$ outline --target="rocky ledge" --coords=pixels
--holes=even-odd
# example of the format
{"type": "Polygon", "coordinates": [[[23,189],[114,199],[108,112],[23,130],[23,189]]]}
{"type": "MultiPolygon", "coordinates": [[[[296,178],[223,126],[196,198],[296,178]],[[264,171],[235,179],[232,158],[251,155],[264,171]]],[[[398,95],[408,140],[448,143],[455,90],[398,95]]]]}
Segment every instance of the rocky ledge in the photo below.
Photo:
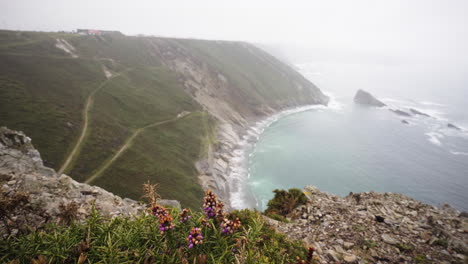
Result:
{"type": "MultiPolygon", "coordinates": [[[[29,227],[40,228],[44,223],[69,221],[70,216],[77,220],[85,219],[90,213],[93,206],[105,217],[126,216],[130,217],[139,214],[145,209],[146,205],[130,199],[117,196],[101,188],[77,182],[65,174],[58,175],[53,169],[45,167],[39,153],[31,143],[31,139],[21,132],[8,129],[0,126],[0,235],[14,235],[29,227]]],[[[181,207],[177,201],[164,200],[160,203],[177,207],[181,207]]]]}
{"type": "Polygon", "coordinates": [[[359,193],[341,197],[322,192],[313,186],[308,186],[303,190],[308,198],[308,203],[299,207],[289,216],[290,223],[279,222],[265,217],[268,223],[278,231],[285,234],[293,240],[303,241],[307,245],[312,246],[316,249],[315,253],[316,263],[466,263],[468,250],[467,246],[468,236],[468,216],[466,212],[461,213],[446,204],[440,208],[424,204],[409,197],[400,194],[390,193],[381,194],[373,192],[359,193]]]}

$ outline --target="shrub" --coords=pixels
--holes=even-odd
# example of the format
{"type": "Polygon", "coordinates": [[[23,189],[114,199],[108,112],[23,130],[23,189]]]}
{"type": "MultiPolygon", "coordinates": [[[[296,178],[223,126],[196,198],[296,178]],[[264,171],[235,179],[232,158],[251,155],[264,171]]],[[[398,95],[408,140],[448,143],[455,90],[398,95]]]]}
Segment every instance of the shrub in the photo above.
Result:
{"type": "MultiPolygon", "coordinates": [[[[0,241],[0,263],[8,263],[12,261],[19,263],[204,263],[294,263],[297,257],[305,260],[307,252],[301,244],[287,240],[286,236],[277,233],[271,228],[266,226],[260,213],[256,211],[246,210],[223,213],[222,221],[216,217],[208,218],[206,212],[163,208],[152,205],[155,215],[151,213],[146,213],[133,218],[118,217],[111,219],[103,218],[95,208],[84,223],[72,222],[68,226],[53,224],[49,224],[41,232],[35,231],[0,241]],[[165,227],[171,226],[161,231],[161,225],[165,227]]],[[[211,194],[210,199],[219,204],[211,194]]]]}
{"type": "Polygon", "coordinates": [[[292,188],[288,190],[289,191],[274,189],[275,197],[269,201],[267,205],[269,207],[265,211],[265,215],[271,214],[275,214],[285,216],[292,212],[295,208],[307,202],[307,198],[301,190],[296,188],[292,188]]]}

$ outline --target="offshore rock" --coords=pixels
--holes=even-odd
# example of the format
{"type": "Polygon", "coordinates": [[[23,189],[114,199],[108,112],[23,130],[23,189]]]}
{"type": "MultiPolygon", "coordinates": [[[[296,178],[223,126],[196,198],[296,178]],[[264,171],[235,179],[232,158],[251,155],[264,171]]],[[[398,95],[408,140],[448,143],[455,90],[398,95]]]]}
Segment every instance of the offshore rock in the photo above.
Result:
{"type": "Polygon", "coordinates": [[[377,99],[369,93],[365,91],[361,90],[358,90],[354,98],[354,102],[357,104],[370,106],[381,107],[386,106],[384,103],[377,99]]]}
{"type": "Polygon", "coordinates": [[[395,109],[390,109],[390,111],[400,116],[407,117],[411,117],[411,114],[409,113],[398,109],[394,110],[395,109]]]}
{"type": "Polygon", "coordinates": [[[461,128],[451,123],[448,123],[447,126],[449,128],[457,130],[461,130],[461,128]]]}
{"type": "Polygon", "coordinates": [[[431,116],[425,113],[412,108],[409,109],[409,110],[412,114],[417,115],[426,116],[424,117],[429,117],[431,116]]]}

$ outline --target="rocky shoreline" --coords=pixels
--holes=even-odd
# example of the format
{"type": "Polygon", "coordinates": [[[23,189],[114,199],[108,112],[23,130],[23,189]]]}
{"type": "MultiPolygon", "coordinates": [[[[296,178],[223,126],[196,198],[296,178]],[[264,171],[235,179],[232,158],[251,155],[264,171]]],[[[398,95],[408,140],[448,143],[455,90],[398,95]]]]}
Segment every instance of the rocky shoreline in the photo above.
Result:
{"type": "Polygon", "coordinates": [[[306,186],[304,192],[308,198],[307,204],[299,207],[289,216],[290,223],[279,222],[265,217],[268,224],[280,232],[286,234],[291,240],[302,241],[307,245],[314,247],[316,263],[467,263],[468,245],[468,213],[457,211],[448,205],[444,205],[440,208],[423,203],[401,194],[368,192],[355,194],[351,193],[345,197],[341,197],[323,192],[313,186],[306,186]]]}
{"type": "Polygon", "coordinates": [[[241,209],[246,207],[244,203],[241,205],[239,201],[233,201],[233,195],[237,196],[244,195],[247,190],[242,190],[247,179],[247,169],[243,163],[247,159],[248,152],[258,139],[259,136],[267,127],[280,118],[288,115],[325,106],[317,104],[284,109],[273,113],[253,120],[244,126],[236,126],[226,123],[220,125],[218,131],[218,141],[214,150],[210,150],[207,158],[197,162],[196,166],[200,174],[199,178],[203,189],[210,189],[217,193],[220,199],[226,204],[229,209],[241,209]]]}

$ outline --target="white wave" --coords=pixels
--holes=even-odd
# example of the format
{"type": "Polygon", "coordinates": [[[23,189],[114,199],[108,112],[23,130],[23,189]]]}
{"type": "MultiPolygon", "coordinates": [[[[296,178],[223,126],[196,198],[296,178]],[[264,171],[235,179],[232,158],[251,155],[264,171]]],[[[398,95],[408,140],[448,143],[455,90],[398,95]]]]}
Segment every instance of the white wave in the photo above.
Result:
{"type": "Polygon", "coordinates": [[[435,102],[427,101],[420,101],[419,104],[431,106],[437,106],[442,107],[446,106],[446,105],[435,102]]]}
{"type": "Polygon", "coordinates": [[[412,102],[407,100],[400,99],[388,98],[384,98],[380,99],[381,101],[389,103],[406,104],[412,104],[412,102]]]}
{"type": "Polygon", "coordinates": [[[467,152],[463,152],[455,151],[451,150],[450,153],[454,155],[459,155],[468,156],[468,153],[467,152]]]}
{"type": "Polygon", "coordinates": [[[329,109],[333,110],[338,111],[342,110],[344,106],[344,104],[338,101],[335,96],[331,92],[327,91],[322,91],[323,93],[324,94],[329,97],[329,102],[327,106],[320,109],[329,109]]]}
{"type": "Polygon", "coordinates": [[[434,132],[429,132],[424,135],[427,135],[429,137],[428,140],[435,145],[440,146],[443,144],[439,140],[445,136],[440,133],[434,132]]]}

